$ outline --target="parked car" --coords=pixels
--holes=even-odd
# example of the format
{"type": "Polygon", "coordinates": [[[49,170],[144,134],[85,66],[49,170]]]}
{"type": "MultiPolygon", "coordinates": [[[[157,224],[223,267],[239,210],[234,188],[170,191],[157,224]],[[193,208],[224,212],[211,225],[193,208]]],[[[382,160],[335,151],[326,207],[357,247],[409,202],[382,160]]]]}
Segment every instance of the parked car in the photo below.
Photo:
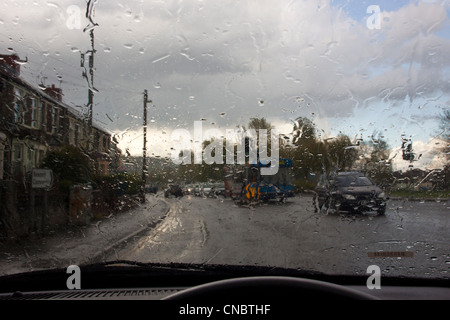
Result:
{"type": "Polygon", "coordinates": [[[183,196],[183,192],[182,188],[178,185],[170,185],[165,189],[165,193],[164,194],[166,198],[171,197],[169,196],[181,197],[183,196]]]}
{"type": "Polygon", "coordinates": [[[200,184],[195,184],[193,187],[193,194],[196,196],[200,196],[202,192],[202,185],[200,184]]]}
{"type": "Polygon", "coordinates": [[[194,192],[195,186],[191,184],[186,184],[182,189],[182,190],[185,195],[190,194],[194,194],[194,192]]]}
{"type": "Polygon", "coordinates": [[[214,186],[215,193],[216,195],[220,195],[225,196],[225,186],[224,182],[218,182],[213,184],[214,186]]]}
{"type": "Polygon", "coordinates": [[[368,211],[375,211],[381,215],[385,214],[387,197],[383,191],[361,172],[340,172],[329,177],[325,175],[321,176],[316,188],[315,200],[320,210],[332,210],[336,212],[343,211],[361,212],[368,211]]]}
{"type": "Polygon", "coordinates": [[[156,194],[158,191],[158,186],[154,185],[146,185],[145,189],[146,193],[152,193],[156,194]]]}

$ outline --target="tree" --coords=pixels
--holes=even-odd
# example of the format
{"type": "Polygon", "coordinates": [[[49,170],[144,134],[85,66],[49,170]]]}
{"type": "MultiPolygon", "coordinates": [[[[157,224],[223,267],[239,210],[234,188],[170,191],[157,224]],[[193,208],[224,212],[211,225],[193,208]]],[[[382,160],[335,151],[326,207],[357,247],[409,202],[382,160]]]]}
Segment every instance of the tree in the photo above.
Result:
{"type": "MultiPolygon", "coordinates": [[[[260,130],[266,130],[267,134],[267,155],[271,154],[271,138],[272,130],[275,129],[274,126],[263,117],[264,118],[251,118],[248,124],[248,129],[255,130],[256,130],[257,136],[256,147],[258,151],[258,156],[259,158],[260,142],[260,130]]],[[[245,128],[244,126],[244,131],[246,131],[245,128]]]]}
{"type": "Polygon", "coordinates": [[[313,141],[311,140],[316,140],[316,131],[317,131],[314,123],[309,119],[305,117],[300,117],[295,120],[293,131],[293,142],[295,143],[299,140],[305,141],[308,140],[313,141]]]}
{"type": "Polygon", "coordinates": [[[328,166],[331,170],[337,169],[341,171],[347,171],[352,169],[354,164],[358,157],[358,152],[357,150],[358,146],[353,144],[348,136],[341,133],[340,135],[326,143],[326,158],[328,166]]]}
{"type": "Polygon", "coordinates": [[[389,146],[385,140],[381,139],[373,140],[365,144],[367,146],[366,151],[369,156],[364,158],[365,164],[363,170],[375,183],[381,186],[385,185],[392,181],[392,162],[389,158],[390,153],[389,146]]]}
{"type": "Polygon", "coordinates": [[[440,138],[444,141],[444,145],[439,147],[439,151],[445,154],[446,160],[448,161],[450,157],[450,133],[449,129],[450,125],[450,110],[446,109],[444,112],[440,117],[439,131],[438,136],[440,138]]]}
{"type": "Polygon", "coordinates": [[[48,152],[42,162],[41,167],[52,169],[53,173],[58,177],[62,191],[68,193],[71,186],[77,183],[86,183],[90,181],[93,171],[93,167],[90,162],[92,160],[85,154],[77,148],[73,146],[67,145],[56,151],[48,152]]]}
{"type": "MultiPolygon", "coordinates": [[[[178,180],[186,181],[191,182],[208,182],[208,180],[219,181],[223,180],[223,169],[225,161],[225,143],[221,146],[214,141],[214,140],[206,140],[202,142],[202,149],[206,152],[210,152],[209,157],[214,159],[215,163],[209,163],[205,162],[205,156],[203,156],[202,164],[195,164],[191,157],[191,164],[183,164],[179,165],[177,174],[178,180]],[[218,148],[222,148],[222,158],[219,154],[216,158],[216,151],[218,148]],[[222,159],[221,163],[219,163],[221,157],[222,159]]],[[[192,157],[193,153],[194,152],[190,152],[192,157]]],[[[217,142],[221,140],[215,141],[217,142]]],[[[186,154],[189,152],[185,152],[186,154]]]]}

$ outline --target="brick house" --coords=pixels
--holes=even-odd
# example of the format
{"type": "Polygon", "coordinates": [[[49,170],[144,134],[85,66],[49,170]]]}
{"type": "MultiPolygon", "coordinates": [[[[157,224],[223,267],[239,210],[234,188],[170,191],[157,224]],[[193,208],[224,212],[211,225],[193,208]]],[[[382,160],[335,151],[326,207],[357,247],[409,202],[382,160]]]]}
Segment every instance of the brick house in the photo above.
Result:
{"type": "Polygon", "coordinates": [[[89,154],[95,167],[97,173],[107,175],[119,166],[120,150],[111,138],[111,133],[94,123],[92,127],[92,139],[88,141],[87,127],[81,112],[62,101],[63,93],[61,89],[54,86],[34,86],[20,77],[20,63],[19,56],[14,55],[0,55],[0,236],[12,237],[26,235],[43,229],[47,226],[64,225],[67,221],[67,208],[63,199],[56,189],[47,192],[37,189],[31,190],[31,170],[39,167],[46,154],[51,151],[56,151],[63,146],[72,145],[89,154]]]}
{"type": "MultiPolygon", "coordinates": [[[[20,71],[19,56],[15,55],[0,55],[0,180],[21,180],[26,173],[39,166],[46,153],[55,150],[64,145],[73,145],[87,152],[89,142],[85,123],[80,111],[62,102],[62,90],[54,86],[38,88],[20,78],[20,71]]],[[[95,168],[99,173],[108,174],[110,170],[110,165],[120,152],[116,144],[111,139],[111,133],[94,123],[92,129],[92,149],[96,151],[90,154],[95,163],[95,168]]]]}

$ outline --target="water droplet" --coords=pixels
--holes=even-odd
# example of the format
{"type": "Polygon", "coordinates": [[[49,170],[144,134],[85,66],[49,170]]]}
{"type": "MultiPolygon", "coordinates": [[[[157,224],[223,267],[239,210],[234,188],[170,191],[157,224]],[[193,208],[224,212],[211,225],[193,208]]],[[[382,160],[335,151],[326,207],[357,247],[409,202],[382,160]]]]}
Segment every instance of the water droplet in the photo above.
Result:
{"type": "Polygon", "coordinates": [[[51,7],[57,8],[58,9],[59,8],[57,4],[52,2],[47,2],[47,5],[51,7]]]}
{"type": "Polygon", "coordinates": [[[154,87],[156,89],[157,89],[161,88],[161,84],[159,82],[155,84],[154,87]]]}
{"type": "Polygon", "coordinates": [[[264,100],[259,100],[258,102],[259,106],[264,106],[264,100]]]}
{"type": "Polygon", "coordinates": [[[102,50],[107,53],[111,52],[111,48],[110,47],[106,47],[102,50]]]}
{"type": "Polygon", "coordinates": [[[166,59],[170,57],[171,55],[172,54],[168,54],[163,56],[162,56],[152,61],[152,63],[156,63],[166,59]]]}
{"type": "Polygon", "coordinates": [[[132,44],[126,43],[128,44],[124,44],[124,47],[128,49],[132,49],[133,48],[133,44],[132,44]]]}

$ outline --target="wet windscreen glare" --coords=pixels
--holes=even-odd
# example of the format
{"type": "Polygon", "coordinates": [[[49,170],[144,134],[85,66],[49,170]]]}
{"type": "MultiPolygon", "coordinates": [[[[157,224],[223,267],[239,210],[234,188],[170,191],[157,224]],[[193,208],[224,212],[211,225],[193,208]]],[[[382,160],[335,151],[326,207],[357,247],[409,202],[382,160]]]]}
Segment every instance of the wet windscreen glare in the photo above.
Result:
{"type": "Polygon", "coordinates": [[[346,275],[366,275],[369,266],[379,266],[383,277],[447,278],[450,263],[449,198],[450,5],[448,1],[354,1],[350,0],[294,1],[169,0],[153,1],[8,0],[0,3],[0,275],[117,260],[169,263],[263,266],[346,275]]]}

